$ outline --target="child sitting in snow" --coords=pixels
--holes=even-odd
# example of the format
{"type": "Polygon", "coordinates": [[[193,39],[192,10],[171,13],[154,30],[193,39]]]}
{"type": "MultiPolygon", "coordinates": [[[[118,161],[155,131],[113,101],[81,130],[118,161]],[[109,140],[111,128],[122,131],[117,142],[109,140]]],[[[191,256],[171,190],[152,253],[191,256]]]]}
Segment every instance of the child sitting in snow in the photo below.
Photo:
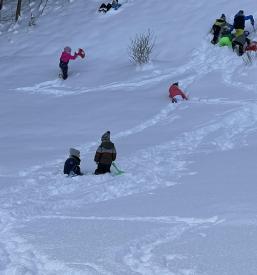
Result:
{"type": "Polygon", "coordinates": [[[71,147],[69,151],[70,154],[69,158],[65,161],[64,168],[63,172],[69,176],[83,175],[80,170],[80,161],[81,163],[80,156],[80,151],[76,149],[72,148],[71,147]]]}
{"type": "Polygon", "coordinates": [[[67,46],[67,47],[64,48],[64,50],[61,55],[60,60],[59,66],[62,71],[62,75],[61,75],[64,80],[67,79],[68,75],[68,64],[70,60],[75,60],[77,58],[78,54],[78,53],[75,52],[74,55],[71,55],[71,48],[67,46]]]}

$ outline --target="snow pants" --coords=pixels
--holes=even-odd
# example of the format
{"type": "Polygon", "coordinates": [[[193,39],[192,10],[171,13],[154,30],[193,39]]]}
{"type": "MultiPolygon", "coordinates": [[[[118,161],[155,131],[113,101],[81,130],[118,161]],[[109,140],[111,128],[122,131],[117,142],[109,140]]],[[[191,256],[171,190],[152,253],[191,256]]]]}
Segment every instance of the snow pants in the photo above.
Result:
{"type": "Polygon", "coordinates": [[[219,36],[221,31],[221,27],[216,25],[214,25],[213,28],[213,38],[211,42],[213,44],[217,44],[218,42],[219,36]]]}
{"type": "Polygon", "coordinates": [[[68,78],[68,63],[60,61],[59,66],[62,71],[63,78],[64,80],[68,78]]]}
{"type": "Polygon", "coordinates": [[[109,2],[107,5],[104,3],[102,4],[101,5],[98,11],[100,12],[104,12],[105,13],[111,9],[112,7],[112,6],[109,2]]]}
{"type": "Polygon", "coordinates": [[[111,164],[104,164],[98,163],[98,166],[96,170],[95,169],[95,173],[96,175],[101,174],[108,173],[112,172],[110,170],[111,164]]]}

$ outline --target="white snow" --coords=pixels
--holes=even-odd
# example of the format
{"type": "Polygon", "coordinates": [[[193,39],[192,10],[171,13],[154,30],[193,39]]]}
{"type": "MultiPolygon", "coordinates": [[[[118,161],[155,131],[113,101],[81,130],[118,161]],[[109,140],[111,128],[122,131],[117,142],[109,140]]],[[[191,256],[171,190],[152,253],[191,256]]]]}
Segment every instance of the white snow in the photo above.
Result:
{"type": "MultiPolygon", "coordinates": [[[[101,15],[96,11],[102,1],[71,0],[67,1],[50,1],[44,13],[31,28],[27,25],[25,13],[17,24],[5,29],[1,23],[0,50],[1,71],[0,78],[0,148],[1,152],[0,175],[0,274],[7,275],[109,274],[118,275],[257,275],[257,206],[256,202],[257,154],[257,59],[249,67],[228,48],[214,47],[210,42],[209,30],[215,19],[225,12],[231,23],[235,13],[241,9],[257,18],[255,1],[206,1],[202,0],[158,1],[121,0],[122,8],[101,15]],[[109,129],[118,154],[116,164],[126,173],[119,176],[107,175],[92,175],[96,167],[93,160],[101,135],[109,129]],[[150,29],[156,38],[151,64],[139,69],[130,62],[127,50],[132,37],[150,29]],[[80,47],[85,49],[86,57],[69,63],[69,78],[65,81],[58,79],[58,64],[61,51],[67,44],[76,50],[80,47]],[[81,168],[86,175],[81,177],[66,178],[62,171],[70,147],[80,148],[82,161],[81,168]],[[168,87],[174,81],[178,81],[191,100],[172,104],[168,96],[168,87]]],[[[257,40],[257,33],[251,32],[251,38],[257,40]]],[[[253,30],[248,21],[245,29],[253,30]]]]}

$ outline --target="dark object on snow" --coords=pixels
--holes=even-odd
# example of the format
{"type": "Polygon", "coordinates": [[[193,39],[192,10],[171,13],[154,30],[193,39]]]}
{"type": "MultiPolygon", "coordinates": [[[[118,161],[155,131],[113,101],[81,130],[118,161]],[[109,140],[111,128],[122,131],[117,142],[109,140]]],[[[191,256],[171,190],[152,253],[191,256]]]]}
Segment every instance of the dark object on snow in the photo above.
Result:
{"type": "Polygon", "coordinates": [[[80,166],[79,166],[81,161],[80,158],[80,151],[73,148],[70,148],[70,154],[69,158],[65,161],[63,173],[68,175],[71,176],[79,175],[83,175],[80,170],[80,166]]]}
{"type": "Polygon", "coordinates": [[[101,144],[98,148],[96,152],[94,160],[98,165],[97,169],[95,170],[95,174],[103,174],[107,172],[110,172],[110,168],[112,163],[116,158],[116,149],[114,145],[110,140],[110,131],[106,131],[101,138],[101,144]]]}

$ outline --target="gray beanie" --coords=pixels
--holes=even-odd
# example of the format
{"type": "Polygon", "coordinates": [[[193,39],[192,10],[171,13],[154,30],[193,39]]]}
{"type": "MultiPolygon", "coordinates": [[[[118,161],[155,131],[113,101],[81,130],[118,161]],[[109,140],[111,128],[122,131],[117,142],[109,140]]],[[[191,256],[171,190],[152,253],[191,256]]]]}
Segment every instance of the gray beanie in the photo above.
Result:
{"type": "Polygon", "coordinates": [[[106,141],[110,141],[110,131],[105,132],[102,136],[101,139],[102,142],[106,141]]]}
{"type": "Polygon", "coordinates": [[[70,150],[69,151],[71,156],[74,156],[79,158],[80,156],[80,151],[74,148],[70,148],[70,150]]]}

